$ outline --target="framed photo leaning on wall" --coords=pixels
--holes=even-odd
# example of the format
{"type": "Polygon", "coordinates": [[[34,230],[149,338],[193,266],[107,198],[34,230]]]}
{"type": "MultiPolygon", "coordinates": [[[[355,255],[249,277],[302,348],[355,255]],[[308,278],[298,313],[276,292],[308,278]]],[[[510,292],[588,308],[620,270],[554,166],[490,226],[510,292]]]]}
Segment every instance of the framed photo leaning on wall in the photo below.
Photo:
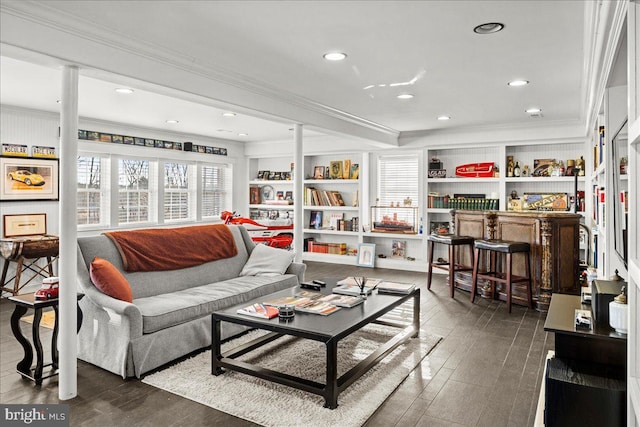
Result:
{"type": "Polygon", "coordinates": [[[26,157],[14,157],[0,156],[0,201],[16,201],[59,200],[59,164],[58,159],[46,159],[26,157]]]}
{"type": "Polygon", "coordinates": [[[371,243],[362,243],[358,245],[358,258],[357,265],[360,266],[369,267],[373,268],[375,261],[375,244],[371,243]]]}

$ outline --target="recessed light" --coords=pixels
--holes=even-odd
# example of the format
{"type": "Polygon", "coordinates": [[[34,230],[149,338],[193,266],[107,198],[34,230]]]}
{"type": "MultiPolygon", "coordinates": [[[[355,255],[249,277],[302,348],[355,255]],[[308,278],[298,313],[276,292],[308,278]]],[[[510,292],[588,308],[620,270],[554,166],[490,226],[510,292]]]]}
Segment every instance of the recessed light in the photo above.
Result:
{"type": "Polygon", "coordinates": [[[414,97],[414,95],[410,94],[401,94],[396,97],[399,99],[410,99],[414,97]]]}
{"type": "Polygon", "coordinates": [[[171,120],[166,120],[166,123],[169,124],[177,124],[180,122],[177,120],[173,120],[169,119],[171,120]]]}
{"type": "Polygon", "coordinates": [[[130,94],[134,93],[134,90],[129,88],[117,88],[114,90],[118,93],[125,94],[130,94]]]}
{"type": "Polygon", "coordinates": [[[57,100],[56,101],[57,104],[61,104],[62,102],[63,101],[59,99],[57,100]]]}
{"type": "Polygon", "coordinates": [[[222,129],[218,129],[215,131],[220,132],[225,132],[229,133],[233,132],[230,130],[222,129]]]}
{"type": "Polygon", "coordinates": [[[539,108],[530,108],[526,110],[525,111],[525,112],[531,114],[540,113],[542,110],[539,108]]]}
{"type": "Polygon", "coordinates": [[[442,116],[438,116],[437,119],[438,120],[444,121],[452,119],[450,118],[452,117],[445,115],[440,115],[442,116]]]}
{"type": "Polygon", "coordinates": [[[348,56],[344,53],[338,52],[328,52],[323,55],[323,59],[330,61],[339,61],[343,60],[348,56]]]}
{"type": "Polygon", "coordinates": [[[473,31],[478,34],[490,34],[495,33],[500,31],[504,28],[504,24],[500,23],[487,23],[476,26],[473,31]]]}
{"type": "Polygon", "coordinates": [[[238,136],[243,137],[245,137],[249,135],[246,133],[239,133],[238,136]]]}
{"type": "Polygon", "coordinates": [[[226,112],[222,113],[222,116],[227,117],[232,117],[236,116],[236,113],[230,112],[226,112]]]}
{"type": "Polygon", "coordinates": [[[509,82],[508,81],[508,86],[518,87],[519,86],[524,86],[530,83],[529,82],[528,80],[514,80],[509,82]]]}

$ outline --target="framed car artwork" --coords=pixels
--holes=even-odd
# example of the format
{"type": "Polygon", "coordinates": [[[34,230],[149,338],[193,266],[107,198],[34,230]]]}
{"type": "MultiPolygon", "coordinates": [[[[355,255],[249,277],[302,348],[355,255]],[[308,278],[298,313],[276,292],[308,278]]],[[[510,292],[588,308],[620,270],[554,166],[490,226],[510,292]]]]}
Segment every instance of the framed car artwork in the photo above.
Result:
{"type": "Polygon", "coordinates": [[[1,180],[0,193],[0,201],[24,201],[47,200],[59,200],[59,166],[58,159],[49,159],[25,157],[12,157],[0,156],[0,163],[1,180]]]}

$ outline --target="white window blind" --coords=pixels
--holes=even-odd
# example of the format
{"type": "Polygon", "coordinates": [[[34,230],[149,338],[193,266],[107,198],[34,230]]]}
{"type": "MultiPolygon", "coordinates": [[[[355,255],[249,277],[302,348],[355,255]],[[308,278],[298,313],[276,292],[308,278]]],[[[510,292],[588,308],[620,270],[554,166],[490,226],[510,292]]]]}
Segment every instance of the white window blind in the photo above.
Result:
{"type": "Polygon", "coordinates": [[[109,224],[109,170],[109,163],[106,158],[102,157],[89,155],[90,156],[79,156],[77,163],[77,224],[80,226],[108,226],[109,224]]]}
{"type": "Polygon", "coordinates": [[[129,159],[120,159],[118,162],[118,223],[122,224],[148,222],[153,220],[153,200],[155,184],[153,170],[153,163],[147,160],[129,159]]]}
{"type": "Polygon", "coordinates": [[[193,167],[185,163],[166,162],[164,165],[164,217],[165,221],[183,220],[192,219],[196,216],[193,207],[193,201],[195,197],[194,183],[192,178],[193,174],[193,167]]]}
{"type": "Polygon", "coordinates": [[[202,206],[202,218],[218,217],[222,211],[226,210],[233,211],[231,204],[231,168],[223,165],[202,165],[202,192],[201,196],[202,206]]]}
{"type": "Polygon", "coordinates": [[[397,156],[381,156],[378,160],[378,201],[375,203],[379,206],[390,206],[391,203],[395,204],[399,202],[402,207],[403,200],[408,197],[412,199],[415,206],[419,198],[418,190],[419,176],[419,164],[417,155],[399,155],[397,156]]]}

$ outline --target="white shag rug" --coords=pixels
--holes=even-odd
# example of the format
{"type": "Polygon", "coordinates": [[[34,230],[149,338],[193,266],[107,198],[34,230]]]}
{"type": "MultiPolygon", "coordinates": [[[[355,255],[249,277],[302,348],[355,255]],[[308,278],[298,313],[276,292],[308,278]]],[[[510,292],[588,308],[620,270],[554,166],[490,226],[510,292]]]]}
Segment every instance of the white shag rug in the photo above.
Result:
{"type": "MultiPolygon", "coordinates": [[[[144,377],[143,382],[219,410],[261,425],[282,427],[297,426],[342,426],[361,426],[424,358],[429,354],[442,338],[423,334],[422,330],[420,336],[411,340],[396,349],[338,396],[338,408],[333,410],[323,407],[324,399],[320,396],[232,371],[227,371],[219,376],[211,376],[211,350],[206,351],[161,371],[144,377]]],[[[247,362],[318,382],[325,383],[325,345],[318,342],[290,337],[282,337],[240,358],[247,362]]],[[[399,330],[379,325],[369,325],[339,342],[338,353],[338,372],[339,376],[365,358],[399,330]]],[[[221,346],[223,353],[228,350],[264,334],[264,331],[253,331],[221,346]]],[[[423,376],[430,377],[429,372],[421,372],[423,376]]]]}

